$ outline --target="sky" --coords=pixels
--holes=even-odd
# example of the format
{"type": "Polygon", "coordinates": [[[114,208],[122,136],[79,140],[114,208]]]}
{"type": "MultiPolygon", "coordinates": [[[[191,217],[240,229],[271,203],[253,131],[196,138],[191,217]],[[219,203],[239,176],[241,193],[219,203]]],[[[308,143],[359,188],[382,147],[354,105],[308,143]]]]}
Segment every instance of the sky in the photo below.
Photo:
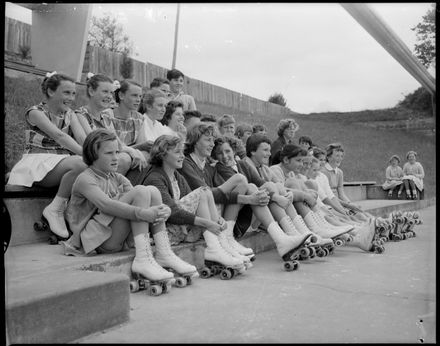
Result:
{"type": "MultiPolygon", "coordinates": [[[[420,87],[419,83],[337,3],[185,3],[180,5],[180,13],[176,67],[187,76],[242,93],[266,101],[273,93],[281,93],[287,101],[287,106],[295,112],[304,113],[335,111],[343,112],[379,109],[394,107],[406,95],[420,87]]],[[[177,4],[167,3],[156,4],[146,3],[124,4],[93,4],[92,15],[99,17],[107,13],[115,15],[134,44],[137,60],[151,63],[171,69],[173,52],[177,4]]],[[[419,23],[430,8],[431,3],[370,3],[371,7],[413,52],[417,34],[410,29],[419,23]]],[[[13,5],[7,3],[5,15],[30,23],[31,19],[30,11],[20,8],[17,12],[13,5]]]]}

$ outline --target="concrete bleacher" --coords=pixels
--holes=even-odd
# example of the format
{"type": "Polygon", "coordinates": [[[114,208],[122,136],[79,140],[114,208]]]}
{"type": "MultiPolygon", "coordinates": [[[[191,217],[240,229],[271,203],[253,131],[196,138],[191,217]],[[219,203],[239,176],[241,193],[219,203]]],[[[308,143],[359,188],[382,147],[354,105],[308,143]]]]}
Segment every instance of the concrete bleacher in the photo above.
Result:
{"type": "MultiPolygon", "coordinates": [[[[52,200],[54,192],[36,192],[31,189],[8,188],[4,196],[4,202],[11,216],[12,226],[11,238],[5,256],[6,323],[8,343],[51,343],[70,342],[84,336],[108,328],[129,320],[130,298],[129,284],[131,263],[134,257],[134,249],[112,254],[81,257],[70,257],[62,255],[62,245],[48,245],[49,232],[35,232],[32,224],[38,220],[44,207],[52,200]]],[[[384,216],[395,210],[416,210],[435,204],[435,199],[419,200],[408,200],[356,199],[356,203],[373,215],[384,216]]],[[[200,269],[203,265],[204,240],[195,243],[183,244],[174,247],[175,253],[183,259],[195,265],[200,269]]],[[[244,245],[253,248],[256,253],[273,249],[275,244],[264,230],[247,234],[239,241],[244,245]]],[[[352,184],[351,196],[367,196],[364,189],[374,184],[352,184]]]]}

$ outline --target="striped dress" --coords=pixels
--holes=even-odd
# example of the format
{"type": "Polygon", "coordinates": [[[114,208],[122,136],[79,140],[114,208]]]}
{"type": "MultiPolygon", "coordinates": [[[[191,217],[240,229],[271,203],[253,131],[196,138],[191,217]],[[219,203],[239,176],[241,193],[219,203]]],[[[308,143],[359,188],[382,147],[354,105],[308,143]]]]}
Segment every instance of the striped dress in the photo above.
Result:
{"type": "Polygon", "coordinates": [[[63,114],[59,115],[54,114],[49,111],[44,103],[40,103],[27,109],[25,113],[25,146],[24,153],[21,159],[12,169],[9,177],[8,184],[30,187],[36,182],[43,180],[46,175],[55,168],[58,163],[65,158],[75,154],[63,147],[36,126],[29,121],[29,113],[34,110],[40,111],[59,129],[73,138],[73,134],[70,126],[72,117],[74,114],[72,110],[69,110],[63,114]]]}

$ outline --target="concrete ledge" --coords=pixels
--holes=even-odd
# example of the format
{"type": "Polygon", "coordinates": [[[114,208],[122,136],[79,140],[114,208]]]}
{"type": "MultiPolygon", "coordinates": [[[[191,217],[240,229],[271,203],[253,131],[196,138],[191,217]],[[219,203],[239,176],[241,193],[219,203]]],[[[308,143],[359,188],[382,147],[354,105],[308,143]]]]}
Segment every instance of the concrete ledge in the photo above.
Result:
{"type": "MultiPolygon", "coordinates": [[[[366,187],[366,198],[364,199],[389,199],[388,196],[388,191],[383,190],[383,189],[381,185],[372,185],[366,187]]],[[[391,199],[396,200],[398,200],[397,195],[397,189],[394,189],[394,191],[391,199]]],[[[423,200],[424,198],[424,191],[422,191],[419,195],[418,199],[423,200]]],[[[404,198],[405,194],[403,191],[402,200],[406,199],[404,198]]]]}
{"type": "Polygon", "coordinates": [[[107,274],[82,271],[73,271],[60,270],[54,272],[37,274],[30,276],[18,278],[9,278],[6,283],[6,318],[7,336],[9,344],[22,343],[63,343],[75,340],[85,335],[105,329],[119,324],[129,320],[129,287],[127,277],[119,274],[107,274]]]}

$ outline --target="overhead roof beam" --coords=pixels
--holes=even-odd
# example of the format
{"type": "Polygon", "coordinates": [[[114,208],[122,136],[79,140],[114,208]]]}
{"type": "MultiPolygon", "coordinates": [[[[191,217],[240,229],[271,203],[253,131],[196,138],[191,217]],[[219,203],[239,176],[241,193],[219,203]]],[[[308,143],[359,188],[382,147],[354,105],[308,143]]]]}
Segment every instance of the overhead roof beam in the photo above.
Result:
{"type": "Polygon", "coordinates": [[[393,31],[367,4],[361,3],[341,3],[341,6],[386,50],[425,88],[433,95],[435,95],[436,89],[435,78],[431,76],[429,72],[411,52],[405,44],[393,31]]]}

